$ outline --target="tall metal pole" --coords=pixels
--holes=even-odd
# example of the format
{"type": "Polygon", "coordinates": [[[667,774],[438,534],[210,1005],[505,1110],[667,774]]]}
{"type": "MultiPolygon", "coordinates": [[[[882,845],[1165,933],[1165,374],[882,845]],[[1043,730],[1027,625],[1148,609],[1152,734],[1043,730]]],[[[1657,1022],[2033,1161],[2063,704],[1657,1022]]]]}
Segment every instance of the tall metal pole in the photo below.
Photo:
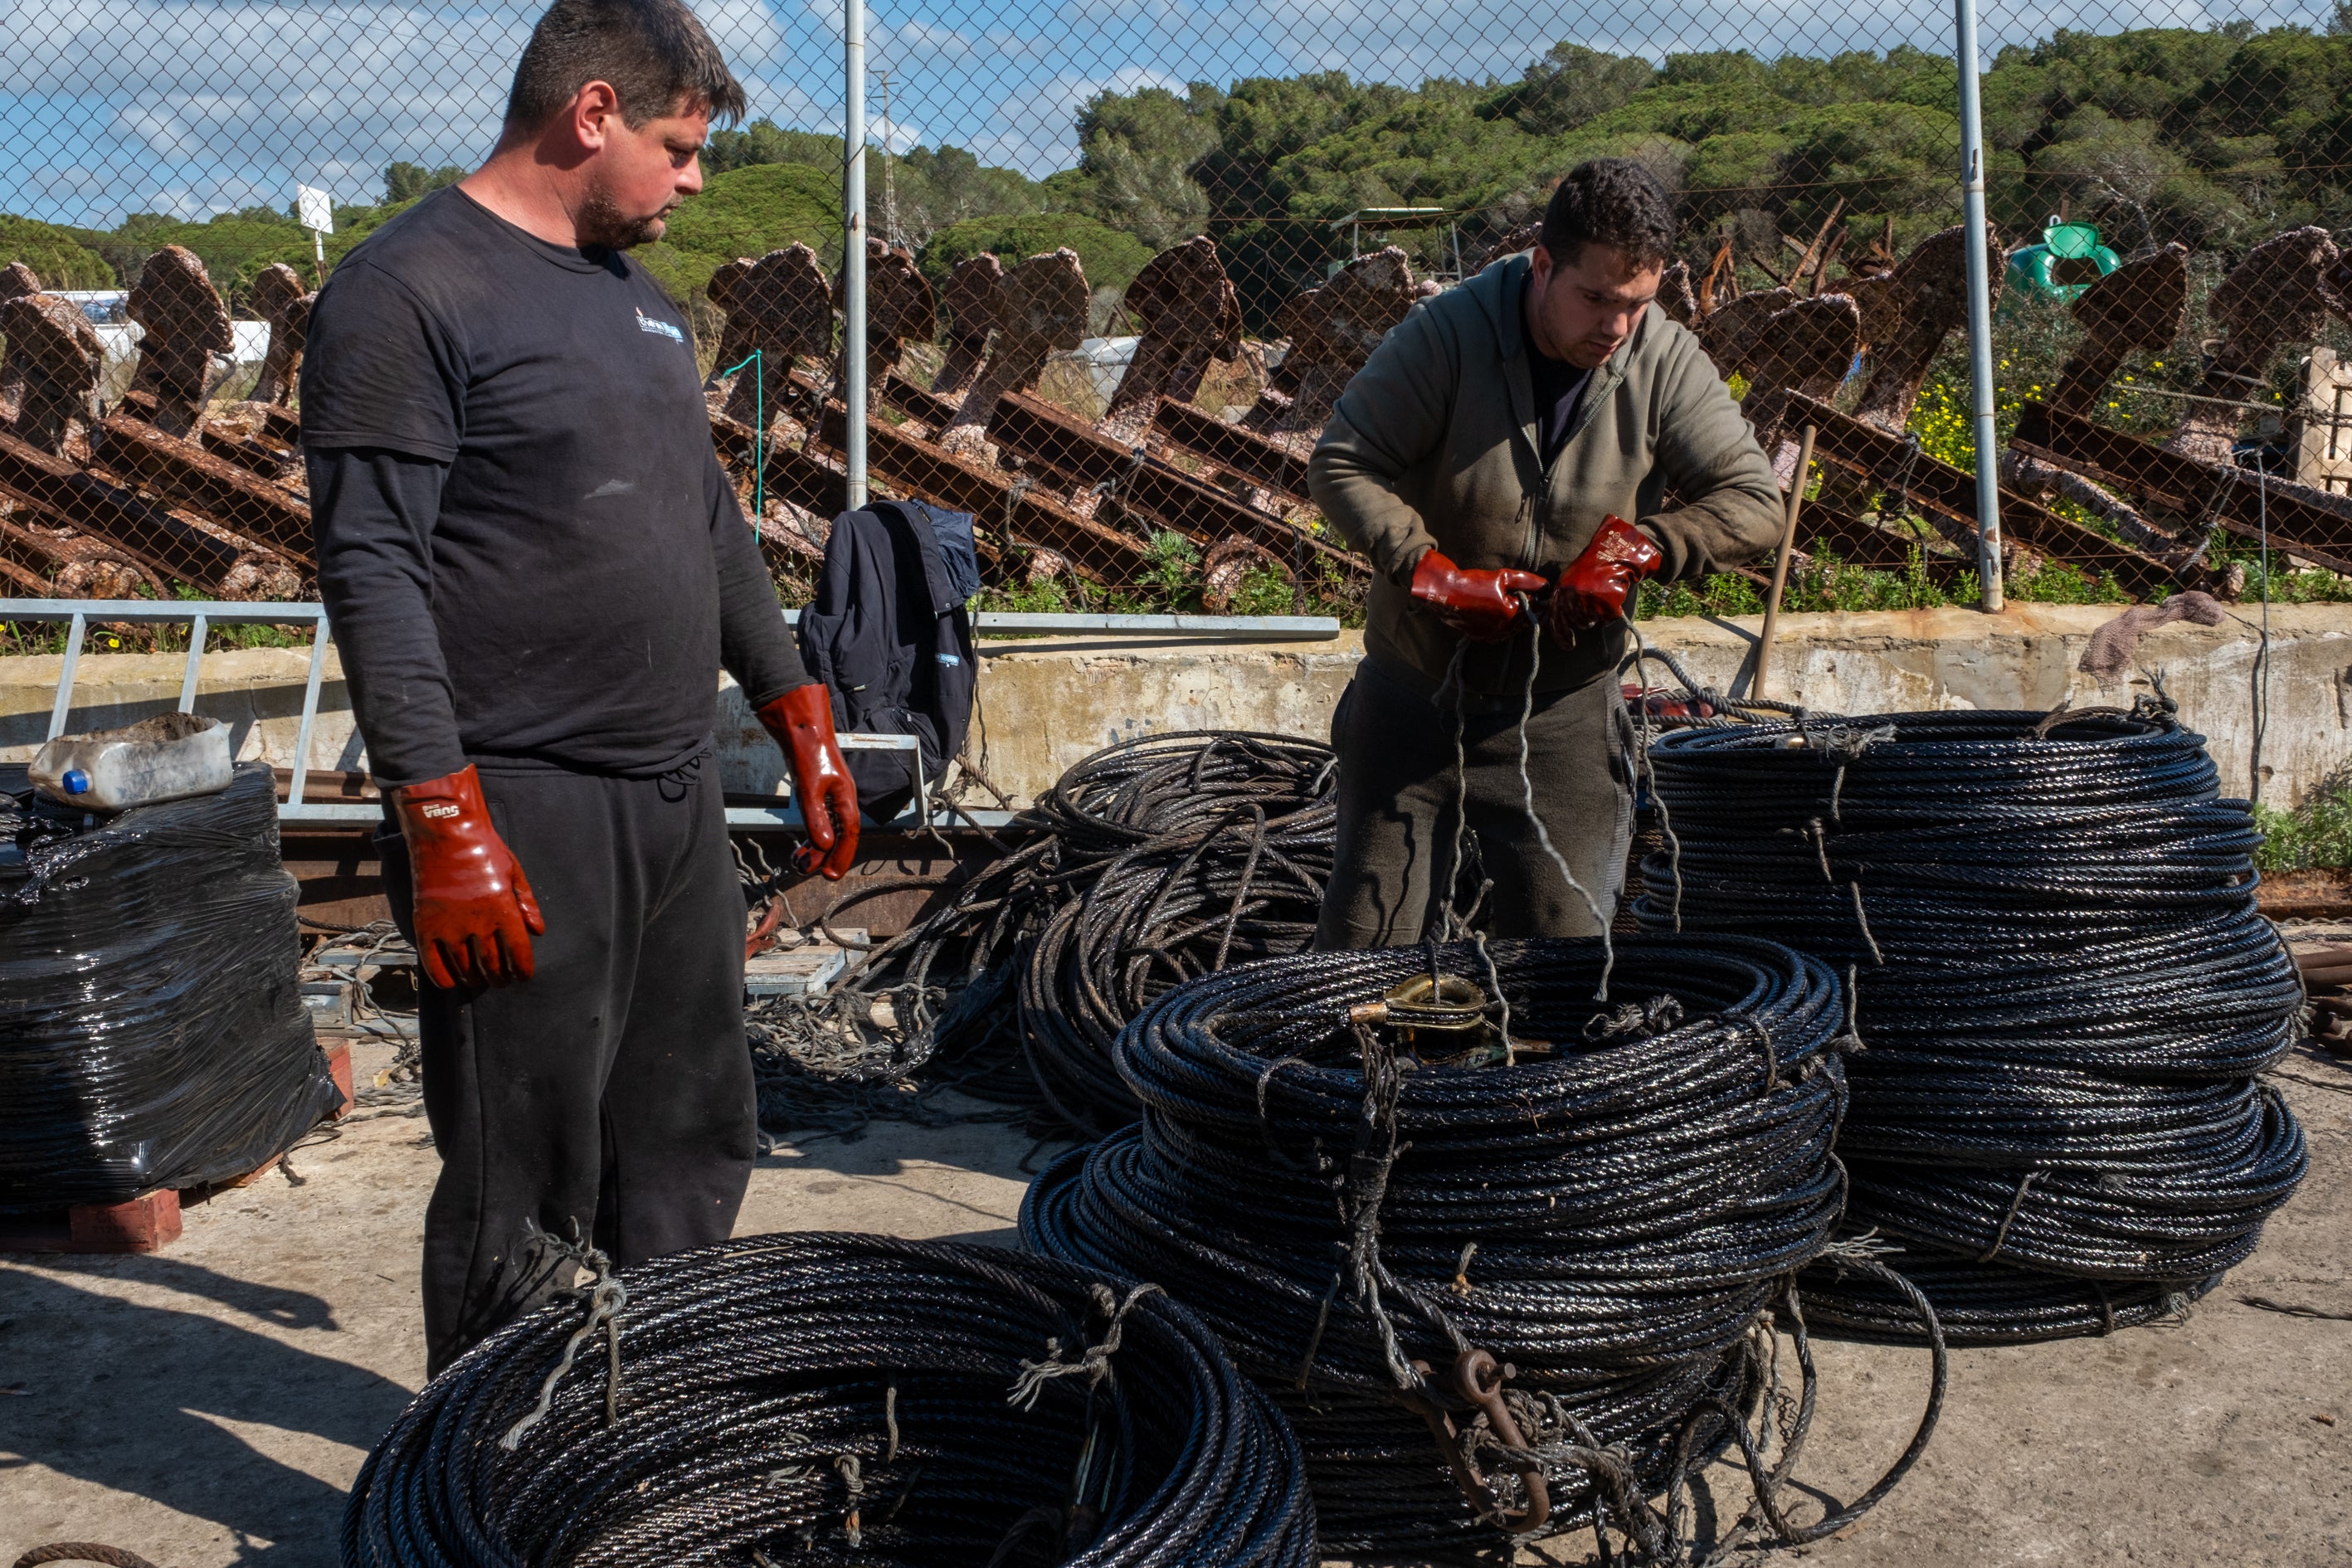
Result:
{"type": "Polygon", "coordinates": [[[867,393],[866,238],[867,230],[864,158],[866,137],[865,82],[866,18],[864,0],[845,0],[845,78],[844,207],[845,216],[843,387],[846,418],[845,457],[847,500],[851,510],[862,508],[867,500],[866,428],[867,393]]]}
{"type": "Polygon", "coordinates": [[[1966,263],[1971,403],[1975,428],[1981,607],[1987,613],[2000,613],[2005,605],[2001,566],[2000,503],[1983,145],[1979,73],[1978,16],[1975,0],[1955,0],[1956,44],[1962,144],[1964,244],[1966,263]]]}

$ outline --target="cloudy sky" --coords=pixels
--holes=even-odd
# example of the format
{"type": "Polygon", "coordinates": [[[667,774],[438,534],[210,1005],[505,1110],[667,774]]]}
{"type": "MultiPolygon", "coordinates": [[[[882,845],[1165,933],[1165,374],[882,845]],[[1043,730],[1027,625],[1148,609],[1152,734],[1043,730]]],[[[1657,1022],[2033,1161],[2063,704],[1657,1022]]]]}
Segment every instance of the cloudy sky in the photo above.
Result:
{"type": "MultiPolygon", "coordinates": [[[[64,222],[110,225],[132,209],[199,216],[257,202],[286,204],[297,181],[326,184],[342,201],[375,200],[386,163],[474,163],[492,142],[510,68],[540,5],[353,0],[0,0],[0,209],[64,222]]],[[[1950,44],[1951,9],[1940,0],[1826,6],[1800,0],[1633,0],[1623,5],[1536,6],[1475,0],[875,0],[868,25],[874,70],[891,73],[894,143],[953,142],[1036,176],[1070,164],[1075,109],[1100,89],[1331,68],[1408,84],[1431,76],[1512,77],[1557,38],[1658,57],[1668,51],[1744,47],[1765,54],[1950,44]]],[[[838,0],[702,0],[697,6],[751,89],[753,112],[790,127],[838,130],[841,106],[838,0]]],[[[1987,47],[2067,26],[2103,32],[2131,26],[2212,26],[2232,18],[2312,23],[2320,0],[2091,0],[2084,7],[1986,0],[1987,47]]],[[[868,89],[877,130],[882,91],[868,89]]]]}

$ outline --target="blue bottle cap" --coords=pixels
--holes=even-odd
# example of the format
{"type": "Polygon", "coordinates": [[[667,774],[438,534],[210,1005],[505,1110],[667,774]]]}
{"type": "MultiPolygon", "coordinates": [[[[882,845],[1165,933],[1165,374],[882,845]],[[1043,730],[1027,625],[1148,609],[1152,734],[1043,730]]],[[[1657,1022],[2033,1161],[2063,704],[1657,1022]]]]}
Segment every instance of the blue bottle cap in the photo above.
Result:
{"type": "Polygon", "coordinates": [[[83,770],[70,769],[64,773],[62,782],[67,792],[71,795],[79,795],[89,792],[89,776],[83,770]]]}

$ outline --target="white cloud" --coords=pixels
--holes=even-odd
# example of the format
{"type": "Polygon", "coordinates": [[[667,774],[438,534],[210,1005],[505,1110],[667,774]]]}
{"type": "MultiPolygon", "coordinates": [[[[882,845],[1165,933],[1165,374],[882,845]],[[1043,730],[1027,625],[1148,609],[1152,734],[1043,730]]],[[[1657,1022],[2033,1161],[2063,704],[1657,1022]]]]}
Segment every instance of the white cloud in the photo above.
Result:
{"type": "MultiPolygon", "coordinates": [[[[512,65],[540,9],[539,0],[0,0],[0,141],[13,154],[0,168],[0,208],[72,221],[109,223],[136,206],[200,212],[289,198],[293,181],[328,179],[347,200],[373,196],[387,162],[472,163],[493,140],[512,65]]],[[[877,2],[868,24],[871,65],[893,72],[893,145],[950,141],[1038,176],[1074,160],[1073,116],[1093,91],[1326,68],[1411,84],[1432,76],[1509,79],[1559,38],[1647,56],[1713,48],[1819,53],[1902,45],[1948,48],[1952,16],[1947,0],[1826,7],[1799,0],[1639,0],[1626,6],[1528,7],[1487,0],[935,0],[916,16],[877,2]]],[[[839,0],[698,0],[698,7],[751,89],[754,114],[810,130],[838,129],[842,110],[839,0]]],[[[2326,1],[2123,0],[2092,13],[2052,0],[2021,0],[1987,10],[1981,25],[1988,51],[2067,26],[2105,32],[2133,26],[2211,26],[2241,15],[2259,25],[2318,22],[2326,1]]]]}

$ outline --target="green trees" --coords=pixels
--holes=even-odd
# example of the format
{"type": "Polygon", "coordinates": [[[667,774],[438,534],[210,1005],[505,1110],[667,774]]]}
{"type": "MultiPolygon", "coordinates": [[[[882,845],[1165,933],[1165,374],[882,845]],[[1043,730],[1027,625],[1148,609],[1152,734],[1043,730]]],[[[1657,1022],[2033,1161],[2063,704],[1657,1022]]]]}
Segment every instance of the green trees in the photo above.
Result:
{"type": "MultiPolygon", "coordinates": [[[[1916,49],[1767,59],[1740,49],[1669,55],[1662,65],[1562,39],[1507,80],[1363,83],[1338,71],[1097,93],[1076,114],[1076,166],[1036,181],[948,144],[868,158],[874,228],[916,248],[933,275],[978,247],[1016,256],[1068,243],[1099,287],[1121,285],[1149,254],[1203,232],[1217,238],[1254,329],[1349,250],[1336,217],[1366,207],[1439,205],[1456,215],[1465,259],[1537,212],[1561,173],[1596,154],[1639,157],[1679,193],[1694,249],[1727,226],[1750,259],[1778,265],[1783,235],[1813,229],[1837,203],[1864,234],[1892,219],[1898,247],[1958,218],[1957,72],[1949,59],[1916,49]]],[[[2327,27],[2146,28],[2105,35],[2061,29],[2039,43],[2005,48],[1983,80],[1992,215],[2006,235],[2028,235],[2063,203],[2126,249],[2172,240],[2227,254],[2296,223],[2352,226],[2352,0],[2339,0],[2327,27]]],[[[672,288],[691,293],[720,259],[803,239],[838,257],[839,139],[761,121],[714,134],[704,158],[710,183],[646,258],[672,288]]],[[[232,281],[275,259],[307,260],[307,239],[279,211],[258,206],[200,224],[139,214],[110,232],[0,229],[0,258],[56,257],[45,271],[91,279],[90,253],[127,278],[159,243],[187,243],[232,281]]],[[[369,226],[463,171],[396,162],[384,169],[384,205],[341,210],[331,260],[369,226]]],[[[1444,226],[1365,237],[1406,245],[1425,269],[1451,265],[1451,239],[1444,226]]]]}
{"type": "Polygon", "coordinates": [[[2039,45],[2004,49],[1984,81],[1987,134],[1999,180],[1993,195],[1996,220],[2022,228],[2067,201],[2129,245],[2178,240],[2195,248],[2241,249],[2273,232],[2305,222],[2343,226],[2352,211],[2352,35],[2284,26],[2263,32],[2236,26],[2213,32],[2149,28],[2103,36],[2063,30],[2039,45]]]}
{"type": "Polygon", "coordinates": [[[0,215],[0,266],[19,259],[30,266],[44,288],[69,289],[107,289],[114,285],[113,270],[101,256],[79,241],[72,230],[26,218],[0,215]]]}
{"type": "Polygon", "coordinates": [[[743,165],[708,177],[701,194],[685,203],[670,216],[665,239],[633,253],[677,300],[688,305],[700,296],[713,271],[735,257],[756,257],[799,242],[811,246],[829,267],[837,265],[841,250],[842,215],[838,174],[795,162],[743,165]]]}
{"type": "Polygon", "coordinates": [[[1057,203],[1124,228],[1156,252],[1204,231],[1210,212],[1207,194],[1192,176],[1191,167],[1220,143],[1214,119],[1226,96],[1204,83],[1193,83],[1183,98],[1164,88],[1147,88],[1131,94],[1099,93],[1081,110],[1076,124],[1081,153],[1076,169],[1049,177],[1043,188],[1057,203]]]}
{"type": "Polygon", "coordinates": [[[1123,290],[1155,252],[1136,236],[1085,215],[1064,212],[1006,217],[982,217],[953,224],[933,234],[920,253],[920,266],[936,288],[943,286],[949,272],[960,261],[984,251],[995,253],[1008,267],[1029,256],[1066,247],[1076,252],[1091,290],[1123,290]]]}
{"type": "Polygon", "coordinates": [[[421,164],[395,161],[385,168],[383,179],[383,199],[386,204],[404,204],[435,190],[457,184],[467,176],[469,171],[451,164],[429,171],[421,164]]]}
{"type": "Polygon", "coordinates": [[[1521,84],[1494,101],[1495,112],[1507,114],[1525,132],[1538,137],[1562,134],[1621,107],[1652,85],[1658,73],[1643,59],[1610,55],[1565,41],[1555,44],[1543,58],[1527,68],[1521,84]]]}

